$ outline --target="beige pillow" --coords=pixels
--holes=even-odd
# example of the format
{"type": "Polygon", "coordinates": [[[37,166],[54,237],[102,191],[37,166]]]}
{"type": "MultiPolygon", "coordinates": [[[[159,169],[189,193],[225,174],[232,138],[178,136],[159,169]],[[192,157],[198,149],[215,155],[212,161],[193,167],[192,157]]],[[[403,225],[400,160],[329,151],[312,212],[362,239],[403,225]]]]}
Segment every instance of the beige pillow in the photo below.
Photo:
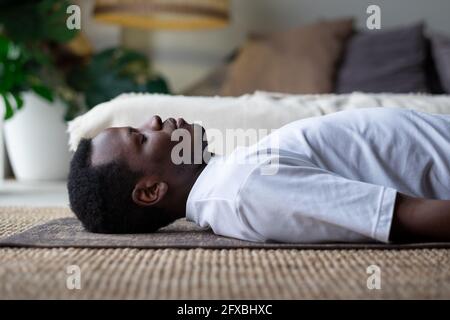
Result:
{"type": "Polygon", "coordinates": [[[353,31],[353,19],[348,19],[333,21],[324,21],[283,32],[275,33],[262,37],[248,40],[241,50],[237,58],[231,65],[221,91],[221,95],[235,96],[260,90],[287,93],[312,94],[329,93],[334,90],[336,67],[341,57],[347,39],[353,31]]]}

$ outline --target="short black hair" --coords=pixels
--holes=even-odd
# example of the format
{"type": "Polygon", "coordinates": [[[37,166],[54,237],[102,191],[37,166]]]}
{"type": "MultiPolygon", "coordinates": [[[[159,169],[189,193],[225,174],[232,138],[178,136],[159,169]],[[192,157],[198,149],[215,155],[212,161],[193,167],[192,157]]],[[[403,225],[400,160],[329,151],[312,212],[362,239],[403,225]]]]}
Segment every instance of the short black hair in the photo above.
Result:
{"type": "Polygon", "coordinates": [[[82,139],[71,161],[67,187],[69,195],[70,206],[72,210],[88,231],[98,233],[136,233],[153,232],[174,220],[162,210],[152,207],[145,207],[137,205],[132,199],[132,192],[142,172],[133,172],[124,161],[115,160],[110,163],[94,166],[90,163],[92,144],[90,139],[82,139]]]}

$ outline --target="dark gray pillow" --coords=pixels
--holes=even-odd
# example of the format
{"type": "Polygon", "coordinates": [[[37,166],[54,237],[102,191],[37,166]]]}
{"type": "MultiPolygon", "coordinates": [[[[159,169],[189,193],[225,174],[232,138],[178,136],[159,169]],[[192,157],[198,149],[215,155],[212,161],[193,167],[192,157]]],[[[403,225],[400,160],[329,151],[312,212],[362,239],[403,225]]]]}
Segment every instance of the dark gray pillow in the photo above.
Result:
{"type": "Polygon", "coordinates": [[[432,54],[437,72],[442,86],[446,92],[446,93],[450,93],[450,37],[435,33],[431,35],[432,54]]]}
{"type": "Polygon", "coordinates": [[[422,23],[410,26],[387,30],[380,30],[357,33],[349,40],[337,77],[336,92],[341,93],[347,93],[358,91],[374,93],[387,92],[395,93],[428,92],[427,80],[425,68],[426,54],[426,45],[422,23]]]}

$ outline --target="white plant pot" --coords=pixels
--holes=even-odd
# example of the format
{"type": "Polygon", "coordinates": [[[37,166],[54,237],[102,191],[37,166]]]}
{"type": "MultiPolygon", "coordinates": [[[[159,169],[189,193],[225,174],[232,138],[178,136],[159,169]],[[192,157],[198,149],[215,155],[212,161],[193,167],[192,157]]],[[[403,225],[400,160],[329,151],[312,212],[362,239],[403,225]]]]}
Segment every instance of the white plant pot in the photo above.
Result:
{"type": "Polygon", "coordinates": [[[4,127],[6,147],[14,174],[17,180],[28,180],[32,181],[53,180],[61,180],[66,179],[69,171],[70,153],[68,149],[68,137],[66,124],[63,120],[63,116],[65,111],[65,107],[62,102],[58,101],[51,103],[31,92],[27,92],[22,95],[24,102],[23,108],[15,113],[12,118],[4,122],[4,127]]]}

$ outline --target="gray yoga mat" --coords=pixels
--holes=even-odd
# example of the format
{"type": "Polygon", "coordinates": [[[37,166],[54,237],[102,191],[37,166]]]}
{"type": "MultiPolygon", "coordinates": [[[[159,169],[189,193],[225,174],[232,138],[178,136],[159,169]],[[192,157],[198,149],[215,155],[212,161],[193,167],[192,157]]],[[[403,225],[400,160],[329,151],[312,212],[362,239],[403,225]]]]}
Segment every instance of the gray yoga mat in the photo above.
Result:
{"type": "Polygon", "coordinates": [[[260,243],[244,241],[215,235],[210,229],[202,229],[194,224],[183,219],[179,220],[155,233],[143,234],[127,234],[123,235],[111,234],[97,234],[86,232],[76,218],[60,218],[33,227],[23,232],[4,238],[0,240],[0,247],[41,247],[45,248],[62,247],[91,248],[178,248],[182,249],[199,248],[222,249],[248,248],[263,249],[402,249],[425,248],[450,248],[450,243],[422,243],[389,245],[378,243],[355,243],[303,244],[275,243],[260,243]]]}

